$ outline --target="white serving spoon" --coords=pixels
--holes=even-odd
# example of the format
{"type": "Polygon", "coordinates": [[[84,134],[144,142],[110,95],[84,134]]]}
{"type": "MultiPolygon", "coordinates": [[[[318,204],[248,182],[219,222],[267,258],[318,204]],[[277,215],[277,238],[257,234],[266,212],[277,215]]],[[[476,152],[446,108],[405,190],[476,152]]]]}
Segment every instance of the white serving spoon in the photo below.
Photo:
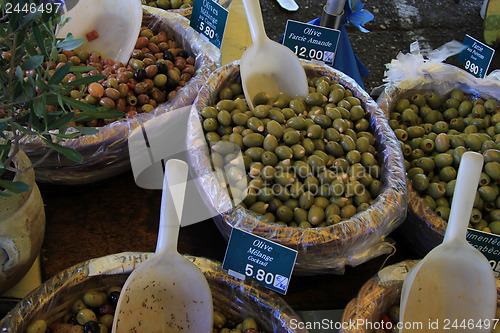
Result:
{"type": "Polygon", "coordinates": [[[404,322],[406,326],[399,332],[491,332],[492,324],[487,330],[485,319],[491,324],[495,315],[497,295],[494,273],[486,258],[476,249],[466,241],[466,234],[483,163],[483,155],[473,152],[466,152],[462,156],[452,203],[450,216],[443,243],[432,250],[409,272],[405,279],[402,289],[400,307],[400,320],[404,322]],[[417,331],[415,325],[422,325],[417,331]]]}
{"type": "Polygon", "coordinates": [[[177,243],[181,216],[188,173],[187,164],[179,160],[169,160],[166,164],[161,205],[160,225],[156,251],[152,256],[137,266],[127,279],[122,289],[115,314],[112,333],[135,332],[179,332],[208,333],[212,331],[213,321],[213,308],[211,291],[206,279],[198,267],[177,252],[177,243]]]}
{"type": "Polygon", "coordinates": [[[298,57],[287,47],[271,40],[267,36],[265,32],[259,0],[243,0],[243,2],[249,25],[253,43],[243,54],[240,61],[240,72],[244,94],[248,105],[253,110],[253,101],[255,96],[260,92],[265,92],[272,96],[276,97],[281,92],[286,93],[293,97],[296,95],[306,96],[308,92],[308,86],[306,74],[298,57]]]}
{"type": "Polygon", "coordinates": [[[91,52],[97,52],[102,55],[124,64],[128,62],[137,40],[142,22],[142,5],[140,0],[122,0],[118,1],[114,0],[73,0],[74,6],[69,8],[63,7],[64,17],[70,17],[71,19],[57,31],[57,37],[65,37],[69,32],[76,38],[80,38],[84,39],[84,44],[79,48],[91,52]],[[95,30],[99,37],[92,40],[88,40],[87,35],[95,30]]]}

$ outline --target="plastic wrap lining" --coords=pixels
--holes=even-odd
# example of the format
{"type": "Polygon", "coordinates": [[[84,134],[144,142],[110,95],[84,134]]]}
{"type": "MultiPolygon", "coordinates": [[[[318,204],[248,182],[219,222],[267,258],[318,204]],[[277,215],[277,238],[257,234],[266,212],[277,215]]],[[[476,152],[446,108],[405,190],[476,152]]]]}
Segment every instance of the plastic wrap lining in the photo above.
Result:
{"type": "MultiPolygon", "coordinates": [[[[70,310],[71,304],[88,290],[105,290],[110,287],[123,285],[131,271],[151,253],[124,252],[83,262],[67,269],[56,275],[26,296],[23,300],[0,321],[0,332],[24,333],[27,327],[33,320],[44,319],[49,323],[60,322],[66,313],[70,310]]],[[[222,268],[220,263],[212,260],[200,257],[185,256],[203,272],[210,286],[214,304],[214,310],[218,311],[231,320],[240,321],[250,316],[256,320],[262,330],[269,333],[273,332],[288,333],[297,332],[306,333],[306,330],[291,329],[296,325],[290,325],[291,321],[299,323],[300,319],[292,309],[275,293],[266,289],[252,279],[238,280],[230,276],[222,268]]]]}
{"type": "MultiPolygon", "coordinates": [[[[210,74],[220,64],[220,50],[203,38],[193,29],[189,25],[189,20],[180,14],[146,6],[143,6],[143,25],[146,25],[154,31],[158,29],[166,29],[168,37],[174,39],[181,48],[185,50],[196,59],[194,76],[181,88],[173,99],[160,105],[152,113],[141,113],[132,118],[119,120],[99,128],[99,133],[65,141],[63,145],[75,149],[82,154],[84,158],[82,162],[78,163],[71,161],[63,156],[54,152],[44,161],[36,167],[36,178],[39,182],[63,185],[74,185],[92,183],[126,171],[130,169],[130,164],[127,141],[128,137],[133,130],[142,124],[158,115],[168,111],[192,104],[200,87],[204,84],[210,74]]],[[[34,163],[43,157],[49,149],[37,138],[27,138],[23,143],[22,148],[34,163]]]]}
{"type": "Polygon", "coordinates": [[[390,266],[383,269],[365,283],[360,290],[355,298],[348,303],[344,311],[342,318],[343,323],[357,323],[357,324],[349,326],[345,324],[343,328],[338,333],[371,333],[370,325],[363,325],[362,323],[377,323],[389,309],[391,305],[398,304],[400,298],[402,286],[406,275],[418,261],[411,260],[407,260],[390,266]]]}
{"type": "MultiPolygon", "coordinates": [[[[388,82],[377,101],[380,107],[388,116],[393,109],[398,99],[409,98],[416,93],[435,92],[444,99],[454,89],[460,89],[476,98],[491,98],[500,102],[500,81],[492,79],[479,79],[459,68],[448,64],[439,63],[450,54],[450,46],[444,46],[431,54],[441,55],[435,59],[426,60],[419,53],[413,54],[400,54],[392,63],[387,65],[388,69],[386,73],[388,82]]],[[[447,223],[432,210],[409,184],[408,195],[408,209],[407,218],[400,228],[401,234],[416,253],[423,256],[443,241],[447,223]]]]}
{"type": "Polygon", "coordinates": [[[190,165],[197,175],[193,175],[202,197],[215,218],[216,223],[223,236],[228,239],[233,227],[250,232],[298,251],[294,273],[305,275],[324,273],[343,274],[346,265],[355,266],[382,254],[390,252],[392,248],[391,241],[385,237],[404,221],[406,214],[406,180],[404,172],[404,161],[399,144],[382,111],[375,102],[353,79],[330,67],[303,63],[306,73],[309,77],[326,75],[352,91],[354,96],[360,99],[368,112],[371,122],[371,131],[376,139],[379,162],[382,168],[381,180],[383,185],[379,195],[368,210],[357,214],[347,221],[328,227],[303,229],[296,227],[285,227],[269,222],[264,217],[239,206],[234,207],[229,196],[212,174],[208,150],[201,125],[200,110],[207,105],[213,105],[221,89],[232,83],[240,81],[239,72],[239,60],[219,68],[202,88],[192,107],[188,123],[187,145],[190,165]]]}

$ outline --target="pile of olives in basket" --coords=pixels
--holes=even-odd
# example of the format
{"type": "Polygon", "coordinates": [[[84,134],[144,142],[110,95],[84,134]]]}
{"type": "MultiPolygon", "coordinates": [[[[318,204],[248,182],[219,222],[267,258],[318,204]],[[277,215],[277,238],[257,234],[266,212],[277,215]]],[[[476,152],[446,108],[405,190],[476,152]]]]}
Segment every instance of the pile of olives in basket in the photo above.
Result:
{"type": "Polygon", "coordinates": [[[405,158],[406,170],[412,186],[422,197],[426,204],[439,216],[444,220],[448,220],[459,165],[462,154],[468,150],[482,153],[484,157],[484,164],[480,179],[469,226],[475,229],[500,234],[500,116],[500,110],[497,100],[477,97],[466,94],[462,90],[454,89],[446,96],[442,97],[433,92],[415,93],[408,98],[398,98],[390,114],[390,124],[401,144],[405,158]]]}
{"type": "MultiPolygon", "coordinates": [[[[62,318],[54,322],[49,322],[43,319],[37,319],[31,322],[27,328],[25,333],[106,333],[111,332],[116,305],[120,295],[121,286],[114,286],[104,290],[98,289],[87,291],[70,304],[67,309],[58,309],[65,313],[62,318]]],[[[213,328],[212,333],[261,333],[255,319],[251,317],[246,318],[240,322],[228,318],[218,311],[214,311],[213,318],[213,328]]]]}
{"type": "Polygon", "coordinates": [[[239,186],[228,188],[234,203],[236,198],[242,200],[241,205],[253,212],[264,216],[266,222],[301,228],[330,226],[349,219],[356,214],[369,208],[381,189],[381,166],[377,160],[376,141],[370,130],[371,126],[362,101],[353,95],[352,91],[327,76],[308,78],[309,90],[308,96],[292,96],[282,93],[275,99],[264,93],[259,93],[254,100],[254,111],[250,110],[242,94],[242,86],[237,82],[220,89],[216,103],[200,110],[205,137],[210,146],[212,166],[216,171],[235,161],[239,150],[242,154],[246,174],[230,168],[227,174],[230,183],[248,182],[248,191],[242,191],[239,186]]]}
{"type": "Polygon", "coordinates": [[[167,10],[172,9],[176,9],[189,8],[193,6],[193,1],[195,0],[151,0],[141,0],[142,5],[147,5],[151,7],[156,7],[167,10]]]}
{"type": "MultiPolygon", "coordinates": [[[[195,58],[179,47],[176,41],[169,38],[164,30],[155,34],[149,27],[142,26],[135,47],[127,64],[115,63],[112,59],[106,58],[97,53],[82,51],[77,49],[72,51],[63,51],[58,57],[57,61],[50,67],[52,71],[69,62],[74,66],[88,66],[96,69],[85,73],[68,73],[62,82],[66,83],[73,81],[80,75],[84,77],[90,75],[106,75],[105,79],[90,84],[83,87],[76,87],[70,92],[70,96],[88,104],[107,107],[112,110],[123,111],[125,117],[129,118],[141,113],[153,111],[157,105],[169,101],[195,74],[195,58]]],[[[74,124],[80,126],[89,126],[96,127],[103,126],[112,122],[117,119],[100,119],[87,122],[74,124]]]]}

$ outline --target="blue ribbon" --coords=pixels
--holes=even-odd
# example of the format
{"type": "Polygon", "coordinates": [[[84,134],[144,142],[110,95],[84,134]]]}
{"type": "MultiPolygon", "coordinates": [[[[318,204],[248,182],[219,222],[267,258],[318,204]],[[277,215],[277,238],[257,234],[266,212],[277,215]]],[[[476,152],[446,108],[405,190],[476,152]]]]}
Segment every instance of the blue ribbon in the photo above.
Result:
{"type": "Polygon", "coordinates": [[[363,8],[363,4],[358,0],[348,0],[345,5],[344,12],[345,10],[345,23],[349,23],[355,25],[360,31],[365,32],[370,32],[363,27],[364,24],[374,19],[374,15],[367,10],[363,8]]]}

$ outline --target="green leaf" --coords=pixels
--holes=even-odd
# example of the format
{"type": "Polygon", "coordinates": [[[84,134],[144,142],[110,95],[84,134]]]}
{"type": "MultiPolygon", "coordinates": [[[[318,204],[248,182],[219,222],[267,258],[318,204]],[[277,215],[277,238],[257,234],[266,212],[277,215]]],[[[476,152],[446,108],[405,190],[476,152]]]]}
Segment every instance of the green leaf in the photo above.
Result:
{"type": "Polygon", "coordinates": [[[64,112],[65,110],[66,112],[66,107],[65,109],[66,104],[63,102],[62,97],[62,93],[61,95],[58,91],[57,96],[58,104],[64,112]]]}
{"type": "Polygon", "coordinates": [[[26,30],[22,29],[23,30],[19,30],[15,33],[15,37],[16,43],[19,47],[23,47],[23,42],[25,41],[26,35],[26,30]]]}
{"type": "Polygon", "coordinates": [[[48,84],[49,85],[56,85],[60,83],[69,72],[69,69],[71,65],[72,64],[68,62],[56,70],[51,78],[49,79],[48,84]]]}
{"type": "Polygon", "coordinates": [[[75,162],[82,162],[83,160],[83,156],[77,151],[71,148],[65,147],[57,143],[51,141],[44,137],[43,140],[50,148],[56,151],[61,154],[62,154],[69,159],[75,162]]]}
{"type": "Polygon", "coordinates": [[[33,10],[35,11],[30,11],[23,19],[22,23],[25,24],[32,22],[33,22],[39,19],[41,15],[41,11],[37,10],[33,10]]]}
{"type": "Polygon", "coordinates": [[[46,94],[44,93],[41,97],[34,100],[33,103],[33,110],[36,116],[40,117],[44,117],[46,113],[46,94]]]}
{"type": "Polygon", "coordinates": [[[36,86],[41,90],[48,90],[49,88],[45,82],[42,79],[40,75],[37,75],[35,79],[36,86]]]}
{"type": "Polygon", "coordinates": [[[56,43],[56,47],[59,49],[66,50],[73,50],[82,45],[84,41],[84,39],[83,38],[75,39],[72,35],[68,35],[65,39],[56,43]]]}
{"type": "Polygon", "coordinates": [[[96,112],[85,112],[78,113],[76,117],[75,116],[75,121],[88,121],[96,119],[110,119],[123,118],[125,115],[125,113],[120,111],[107,109],[103,109],[96,112]]]}
{"type": "Polygon", "coordinates": [[[34,131],[38,133],[43,132],[46,128],[45,123],[45,119],[43,119],[37,117],[30,117],[30,124],[34,131]],[[43,124],[42,121],[42,119],[43,120],[43,124]]]}
{"type": "Polygon", "coordinates": [[[51,50],[50,57],[50,61],[54,62],[58,59],[59,55],[58,49],[56,48],[52,48],[51,50]]]}
{"type": "Polygon", "coordinates": [[[71,133],[67,134],[51,134],[56,137],[64,140],[68,139],[72,139],[76,138],[80,136],[80,133],[71,133]]]}
{"type": "Polygon", "coordinates": [[[62,100],[72,107],[82,111],[95,112],[99,111],[96,107],[91,105],[72,98],[67,96],[61,96],[62,100]]]}
{"type": "Polygon", "coordinates": [[[97,67],[83,66],[71,66],[70,68],[70,72],[75,73],[80,73],[92,71],[92,70],[97,69],[97,67]]]}
{"type": "Polygon", "coordinates": [[[96,82],[102,79],[104,79],[107,77],[104,75],[90,75],[90,76],[79,78],[81,79],[76,79],[70,82],[68,85],[72,86],[76,86],[85,85],[89,84],[93,82],[96,82]]]}
{"type": "Polygon", "coordinates": [[[3,151],[8,151],[6,152],[10,151],[11,147],[10,141],[9,140],[9,144],[4,144],[0,145],[0,151],[5,152],[3,151]]]}
{"type": "Polygon", "coordinates": [[[30,86],[34,89],[36,88],[36,85],[34,79],[33,80],[32,76],[28,75],[27,78],[27,80],[30,86]]]}
{"type": "Polygon", "coordinates": [[[16,122],[12,122],[11,125],[16,129],[22,133],[28,135],[36,135],[37,133],[32,131],[29,129],[16,122]]]}
{"type": "Polygon", "coordinates": [[[72,121],[75,115],[73,112],[72,112],[56,118],[53,118],[53,120],[49,121],[47,125],[47,129],[50,130],[62,128],[64,127],[72,121]]]}
{"type": "MultiPolygon", "coordinates": [[[[9,191],[14,192],[12,193],[18,194],[30,190],[29,186],[23,182],[19,181],[13,181],[15,182],[0,179],[0,187],[2,187],[9,191]]],[[[4,193],[5,196],[5,194],[9,195],[10,194],[4,193]]]]}
{"type": "Polygon", "coordinates": [[[32,29],[33,35],[34,38],[39,48],[42,52],[44,57],[48,57],[48,55],[44,41],[44,38],[41,32],[39,25],[33,25],[32,29]]]}
{"type": "Polygon", "coordinates": [[[23,84],[24,80],[23,77],[23,72],[20,66],[17,66],[15,72],[16,72],[16,76],[21,84],[23,84]]]}
{"type": "Polygon", "coordinates": [[[74,127],[83,135],[94,135],[99,133],[99,131],[97,128],[91,127],[74,127]]]}
{"type": "Polygon", "coordinates": [[[41,55],[36,55],[29,58],[21,65],[21,69],[27,71],[32,70],[36,68],[41,65],[44,59],[45,58],[41,55]]]}
{"type": "Polygon", "coordinates": [[[36,44],[34,43],[30,40],[31,41],[26,41],[24,44],[26,50],[26,54],[29,56],[32,56],[40,54],[36,48],[36,44]]]}

